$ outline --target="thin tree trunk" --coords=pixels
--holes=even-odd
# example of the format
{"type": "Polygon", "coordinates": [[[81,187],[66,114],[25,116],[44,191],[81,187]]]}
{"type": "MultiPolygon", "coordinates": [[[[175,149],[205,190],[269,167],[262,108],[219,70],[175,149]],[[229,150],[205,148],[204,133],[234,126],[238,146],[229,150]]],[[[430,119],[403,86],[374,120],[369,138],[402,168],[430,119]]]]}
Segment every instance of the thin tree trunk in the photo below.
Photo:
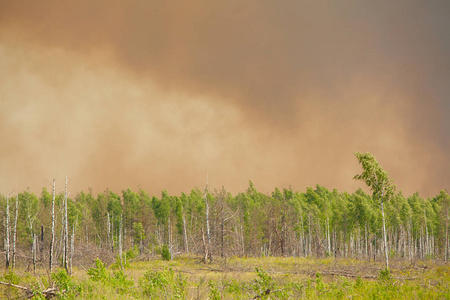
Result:
{"type": "Polygon", "coordinates": [[[74,250],[74,245],[75,229],[75,225],[73,225],[72,236],[71,234],[70,251],[69,266],[69,270],[70,270],[69,274],[72,274],[72,266],[74,250]]]}
{"type": "Polygon", "coordinates": [[[241,239],[242,253],[242,257],[246,256],[245,255],[245,252],[244,237],[243,227],[241,223],[240,227],[241,231],[241,239]]]}
{"type": "Polygon", "coordinates": [[[111,225],[109,212],[107,212],[107,224],[108,240],[108,246],[109,250],[112,250],[111,243],[111,225]]]}
{"type": "Polygon", "coordinates": [[[446,262],[449,258],[449,240],[448,227],[449,217],[448,208],[447,206],[446,213],[446,226],[445,224],[446,230],[446,242],[444,259],[446,262]]]}
{"type": "Polygon", "coordinates": [[[40,240],[38,241],[39,245],[39,249],[40,261],[43,262],[44,260],[43,246],[44,244],[44,227],[42,224],[41,227],[40,240]]]}
{"type": "Polygon", "coordinates": [[[369,261],[370,261],[370,257],[368,253],[368,228],[367,230],[368,225],[366,221],[365,228],[365,254],[366,258],[369,257],[369,261]]]}
{"type": "Polygon", "coordinates": [[[328,255],[331,255],[331,240],[330,236],[329,223],[329,218],[327,215],[327,237],[328,251],[328,255]]]}
{"type": "Polygon", "coordinates": [[[64,253],[63,258],[64,256],[63,265],[67,272],[69,271],[68,268],[68,221],[67,202],[68,201],[67,188],[68,180],[66,175],[65,186],[64,205],[64,253]]]}
{"type": "Polygon", "coordinates": [[[384,245],[385,255],[386,265],[386,269],[389,269],[388,249],[387,243],[386,230],[385,222],[384,209],[384,204],[385,203],[381,202],[381,209],[382,213],[383,227],[384,245]]]}
{"type": "MultiPolygon", "coordinates": [[[[225,257],[224,256],[224,219],[222,215],[221,226],[221,258],[225,257]]],[[[222,213],[223,215],[223,212],[222,213]]]]}
{"type": "Polygon", "coordinates": [[[8,269],[10,265],[10,229],[9,225],[10,221],[9,208],[9,196],[7,196],[6,201],[6,224],[5,243],[5,251],[6,259],[5,263],[6,269],[8,269]]]}
{"type": "Polygon", "coordinates": [[[119,255],[121,263],[122,268],[123,268],[123,264],[122,249],[122,225],[123,227],[122,222],[122,215],[120,216],[119,231],[119,255]]]}
{"type": "Polygon", "coordinates": [[[17,227],[18,209],[18,196],[17,194],[16,199],[15,216],[13,234],[13,243],[12,262],[12,268],[16,267],[15,266],[16,247],[17,231],[17,227]]]}
{"type": "Polygon", "coordinates": [[[115,245],[115,241],[117,241],[117,234],[115,234],[116,230],[114,226],[115,215],[111,215],[111,221],[112,219],[111,226],[111,252],[114,253],[115,245]]]}
{"type": "Polygon", "coordinates": [[[55,216],[54,212],[55,200],[55,179],[53,179],[53,183],[52,202],[52,218],[51,237],[50,248],[49,261],[49,265],[50,273],[52,272],[53,260],[53,251],[55,239],[55,216]]]}
{"type": "Polygon", "coordinates": [[[429,253],[429,242],[427,222],[426,213],[425,208],[424,210],[424,214],[425,230],[425,235],[424,244],[425,254],[425,258],[429,253]]]}
{"type": "Polygon", "coordinates": [[[208,248],[205,240],[205,236],[204,233],[203,228],[201,228],[201,232],[202,238],[204,249],[204,263],[206,263],[209,255],[208,252],[208,248]]]}
{"type": "Polygon", "coordinates": [[[306,244],[305,246],[306,240],[304,232],[304,228],[303,215],[302,211],[300,211],[301,223],[301,243],[303,252],[303,256],[305,257],[307,256],[306,251],[306,244]]]}
{"type": "Polygon", "coordinates": [[[33,265],[34,275],[36,272],[36,235],[33,233],[32,232],[33,237],[32,248],[32,253],[33,265]]]}
{"type": "Polygon", "coordinates": [[[409,216],[410,217],[409,224],[408,223],[409,229],[409,233],[408,231],[409,237],[409,242],[408,240],[409,246],[409,260],[412,260],[414,256],[414,238],[412,232],[412,221],[411,210],[409,216]]]}
{"type": "Polygon", "coordinates": [[[312,240],[311,231],[311,214],[309,211],[308,216],[308,233],[309,237],[308,246],[308,256],[312,255],[311,254],[311,250],[312,252],[311,247],[312,240]]]}
{"type": "Polygon", "coordinates": [[[183,227],[184,231],[185,247],[186,254],[187,253],[189,253],[188,239],[187,235],[187,231],[185,217],[184,212],[182,212],[183,227]]]}
{"type": "Polygon", "coordinates": [[[207,177],[207,180],[205,188],[205,197],[204,195],[206,210],[206,221],[207,239],[207,245],[208,249],[207,251],[210,261],[212,261],[211,248],[210,228],[209,219],[209,206],[207,198],[208,179],[207,177]]]}
{"type": "Polygon", "coordinates": [[[169,215],[168,222],[168,243],[170,256],[170,260],[174,259],[173,258],[172,240],[172,226],[170,217],[169,215]]]}

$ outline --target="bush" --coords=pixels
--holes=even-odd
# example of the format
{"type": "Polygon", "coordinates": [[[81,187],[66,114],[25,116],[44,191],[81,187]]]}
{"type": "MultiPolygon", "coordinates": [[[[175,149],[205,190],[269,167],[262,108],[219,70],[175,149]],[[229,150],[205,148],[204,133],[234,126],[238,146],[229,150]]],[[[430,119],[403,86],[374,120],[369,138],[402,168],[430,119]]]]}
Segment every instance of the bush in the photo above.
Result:
{"type": "Polygon", "coordinates": [[[123,269],[115,270],[112,275],[108,272],[103,262],[97,258],[95,264],[96,266],[88,270],[87,274],[89,275],[92,281],[99,282],[103,284],[111,287],[115,289],[117,293],[122,295],[128,293],[134,285],[133,281],[127,278],[127,275],[125,275],[123,269]]]}
{"type": "Polygon", "coordinates": [[[211,280],[208,285],[209,285],[210,293],[208,299],[217,300],[221,300],[222,298],[220,293],[218,289],[211,280]]]}
{"type": "Polygon", "coordinates": [[[169,248],[167,245],[163,245],[161,248],[161,258],[166,261],[167,261],[171,260],[171,256],[169,248]]]}
{"type": "Polygon", "coordinates": [[[179,272],[177,274],[170,268],[163,271],[154,271],[148,270],[140,280],[139,285],[144,295],[149,297],[151,299],[161,299],[159,298],[168,299],[186,299],[187,290],[186,289],[187,281],[185,277],[179,272]]]}
{"type": "Polygon", "coordinates": [[[91,268],[87,271],[87,273],[90,277],[90,279],[96,282],[103,282],[107,281],[108,277],[108,274],[105,265],[101,260],[97,258],[95,262],[95,267],[91,268]]]}
{"type": "Polygon", "coordinates": [[[59,299],[76,299],[79,294],[80,294],[81,290],[81,288],[77,286],[73,280],[73,278],[69,275],[65,269],[59,269],[54,273],[51,274],[52,278],[54,281],[58,290],[57,294],[59,299]]]}

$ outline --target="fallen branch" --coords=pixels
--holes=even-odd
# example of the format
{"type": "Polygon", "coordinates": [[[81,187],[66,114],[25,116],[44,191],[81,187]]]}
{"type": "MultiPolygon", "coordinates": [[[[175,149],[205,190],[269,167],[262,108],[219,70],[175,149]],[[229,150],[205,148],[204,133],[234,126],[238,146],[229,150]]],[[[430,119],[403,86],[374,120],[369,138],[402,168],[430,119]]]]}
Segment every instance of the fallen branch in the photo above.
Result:
{"type": "Polygon", "coordinates": [[[356,277],[367,278],[378,278],[378,276],[372,275],[359,275],[346,273],[338,272],[321,272],[322,275],[327,275],[338,276],[349,277],[358,278],[356,277]]]}
{"type": "MultiPolygon", "coordinates": [[[[323,272],[320,274],[324,275],[341,276],[345,277],[349,277],[358,278],[356,277],[365,278],[378,278],[378,276],[374,275],[360,275],[347,273],[337,272],[323,272]]],[[[410,278],[402,277],[392,277],[393,279],[406,280],[413,280],[417,278],[418,277],[408,277],[410,278]]]]}
{"type": "Polygon", "coordinates": [[[27,291],[30,290],[26,287],[21,286],[10,283],[2,282],[0,280],[0,284],[13,287],[17,288],[27,291]]]}
{"type": "MultiPolygon", "coordinates": [[[[0,281],[0,284],[3,285],[12,287],[20,289],[24,291],[27,299],[33,298],[37,293],[34,291],[26,287],[10,283],[0,281]]],[[[55,288],[48,288],[39,293],[43,295],[44,295],[46,299],[50,299],[57,296],[57,289],[55,288]]]]}

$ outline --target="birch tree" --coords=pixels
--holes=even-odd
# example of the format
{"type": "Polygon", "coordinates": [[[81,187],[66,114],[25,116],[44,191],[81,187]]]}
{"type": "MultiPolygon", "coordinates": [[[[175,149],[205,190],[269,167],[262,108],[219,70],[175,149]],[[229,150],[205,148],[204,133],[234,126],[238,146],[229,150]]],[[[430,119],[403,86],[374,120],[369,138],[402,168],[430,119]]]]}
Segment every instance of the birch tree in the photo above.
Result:
{"type": "Polygon", "coordinates": [[[10,264],[10,229],[9,222],[10,224],[9,205],[9,196],[7,196],[6,201],[6,223],[5,242],[5,265],[6,269],[8,269],[10,264]]]}
{"type": "Polygon", "coordinates": [[[211,243],[210,232],[209,213],[209,205],[207,197],[208,193],[208,177],[207,175],[206,187],[205,185],[204,196],[205,205],[206,219],[206,224],[207,240],[207,244],[205,254],[205,264],[208,258],[212,261],[212,256],[210,252],[211,250],[211,243]]]}
{"type": "Polygon", "coordinates": [[[53,183],[52,200],[52,219],[51,236],[50,249],[49,260],[49,264],[50,274],[52,271],[53,255],[53,251],[55,239],[55,215],[54,211],[55,203],[55,195],[56,197],[55,190],[55,179],[53,179],[53,183]]]}
{"type": "Polygon", "coordinates": [[[16,267],[15,266],[16,247],[17,233],[17,222],[18,216],[19,198],[17,194],[16,198],[15,215],[15,216],[13,232],[13,243],[12,262],[12,268],[16,267]]]}
{"type": "Polygon", "coordinates": [[[374,201],[379,202],[381,207],[383,227],[383,234],[385,255],[386,269],[389,269],[388,247],[387,243],[385,219],[384,208],[384,203],[388,201],[395,194],[396,187],[389,178],[389,174],[385,171],[381,167],[374,156],[370,153],[364,153],[356,152],[355,155],[363,169],[362,173],[354,176],[354,179],[364,181],[372,191],[374,201]]]}

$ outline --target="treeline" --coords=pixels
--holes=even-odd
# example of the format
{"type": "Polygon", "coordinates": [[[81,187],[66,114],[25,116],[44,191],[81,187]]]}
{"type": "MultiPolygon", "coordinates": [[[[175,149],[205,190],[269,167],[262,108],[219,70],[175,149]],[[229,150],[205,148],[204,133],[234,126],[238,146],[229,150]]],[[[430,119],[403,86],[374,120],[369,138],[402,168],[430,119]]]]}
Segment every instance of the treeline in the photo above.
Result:
{"type": "MultiPolygon", "coordinates": [[[[165,190],[159,195],[151,195],[143,189],[136,191],[128,189],[117,194],[108,190],[95,196],[92,192],[80,192],[73,197],[62,192],[54,196],[54,221],[53,264],[57,264],[74,249],[93,246],[118,255],[130,249],[135,249],[144,255],[154,255],[167,248],[170,258],[186,253],[200,255],[205,261],[223,257],[240,256],[282,256],[315,257],[332,256],[363,259],[383,259],[384,251],[380,205],[361,189],[351,194],[319,186],[307,188],[305,192],[297,192],[291,188],[275,189],[270,193],[260,193],[250,181],[247,191],[233,195],[224,189],[212,191],[196,188],[187,194],[171,195],[165,190]],[[64,198],[67,198],[67,218],[65,218],[64,198]]],[[[397,192],[385,205],[386,226],[389,256],[406,259],[449,259],[449,218],[450,196],[443,190],[436,197],[421,198],[417,193],[407,197],[397,192]]],[[[0,195],[0,204],[2,215],[1,236],[4,242],[3,259],[14,260],[48,260],[51,241],[53,194],[45,186],[39,196],[27,190],[15,196],[0,195]],[[14,258],[18,252],[23,254],[18,258],[14,258]]]]}

